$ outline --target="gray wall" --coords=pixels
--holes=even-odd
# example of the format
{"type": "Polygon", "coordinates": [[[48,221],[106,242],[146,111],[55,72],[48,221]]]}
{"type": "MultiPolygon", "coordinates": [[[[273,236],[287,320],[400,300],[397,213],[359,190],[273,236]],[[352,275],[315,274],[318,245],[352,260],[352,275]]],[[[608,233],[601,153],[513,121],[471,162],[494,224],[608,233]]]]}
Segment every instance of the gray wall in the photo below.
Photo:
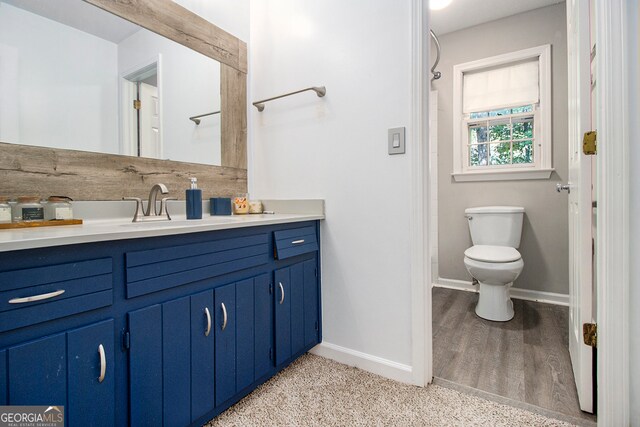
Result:
{"type": "Polygon", "coordinates": [[[443,77],[433,83],[432,88],[438,91],[438,175],[439,276],[448,279],[471,280],[463,262],[463,251],[472,245],[464,212],[467,207],[495,205],[523,206],[526,211],[520,250],[525,264],[524,270],[514,286],[519,288],[568,294],[568,199],[566,193],[559,194],[554,190],[557,182],[566,182],[568,177],[567,162],[567,76],[566,21],[565,4],[561,3],[441,36],[442,56],[439,68],[443,77]],[[538,180],[467,182],[455,182],[451,176],[453,168],[452,151],[453,65],[544,44],[552,44],[552,74],[553,166],[555,170],[550,179],[538,180]]]}

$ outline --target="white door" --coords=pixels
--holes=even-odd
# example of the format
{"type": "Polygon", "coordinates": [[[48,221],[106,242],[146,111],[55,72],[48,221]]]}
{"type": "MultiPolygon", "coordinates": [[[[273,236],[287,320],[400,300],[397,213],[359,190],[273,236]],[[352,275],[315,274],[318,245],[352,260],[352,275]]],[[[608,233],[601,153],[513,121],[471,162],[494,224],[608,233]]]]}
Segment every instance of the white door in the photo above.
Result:
{"type": "Polygon", "coordinates": [[[582,153],[582,138],[584,133],[591,130],[590,115],[591,92],[590,87],[590,54],[589,3],[582,0],[567,0],[568,57],[569,167],[569,270],[570,292],[569,335],[569,348],[581,410],[593,413],[592,348],[583,343],[582,327],[583,323],[591,323],[593,318],[592,225],[592,197],[591,190],[592,182],[591,157],[582,153]]]}
{"type": "Polygon", "coordinates": [[[162,150],[160,138],[160,123],[159,112],[158,89],[157,87],[144,83],[140,83],[140,99],[141,103],[139,123],[140,129],[140,157],[162,159],[162,150]]]}

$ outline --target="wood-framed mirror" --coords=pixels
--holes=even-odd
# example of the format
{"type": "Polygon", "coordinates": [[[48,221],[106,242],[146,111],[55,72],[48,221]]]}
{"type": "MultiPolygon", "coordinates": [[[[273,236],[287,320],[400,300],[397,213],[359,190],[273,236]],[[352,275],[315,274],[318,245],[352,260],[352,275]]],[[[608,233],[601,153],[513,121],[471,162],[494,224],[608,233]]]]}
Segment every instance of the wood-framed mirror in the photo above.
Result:
{"type": "Polygon", "coordinates": [[[53,195],[65,195],[77,200],[118,200],[127,196],[145,197],[153,183],[162,182],[169,187],[171,195],[182,198],[190,176],[197,176],[205,197],[226,196],[247,192],[247,154],[246,139],[247,113],[246,96],[247,44],[199,16],[170,0],[82,0],[87,4],[101,9],[219,62],[220,98],[218,157],[217,164],[205,164],[84,151],[73,149],[35,146],[0,140],[0,178],[3,183],[0,195],[14,198],[23,195],[37,195],[43,198],[53,195]]]}

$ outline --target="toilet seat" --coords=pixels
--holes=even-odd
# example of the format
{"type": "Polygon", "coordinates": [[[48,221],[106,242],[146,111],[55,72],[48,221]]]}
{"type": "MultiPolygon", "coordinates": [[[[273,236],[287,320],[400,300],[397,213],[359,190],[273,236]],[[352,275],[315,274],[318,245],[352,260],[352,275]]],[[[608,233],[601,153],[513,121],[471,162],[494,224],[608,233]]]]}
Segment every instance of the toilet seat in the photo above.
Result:
{"type": "Polygon", "coordinates": [[[521,255],[515,248],[504,246],[480,245],[476,245],[465,250],[464,255],[468,258],[477,261],[489,263],[509,263],[517,261],[521,259],[521,255]]]}

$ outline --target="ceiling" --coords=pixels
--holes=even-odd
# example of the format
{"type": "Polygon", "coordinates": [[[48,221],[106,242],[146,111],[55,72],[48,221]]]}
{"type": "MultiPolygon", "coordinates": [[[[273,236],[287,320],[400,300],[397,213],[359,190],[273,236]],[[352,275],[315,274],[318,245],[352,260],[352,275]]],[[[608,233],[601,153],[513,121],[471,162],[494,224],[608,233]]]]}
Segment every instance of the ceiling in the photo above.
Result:
{"type": "Polygon", "coordinates": [[[441,35],[495,20],[554,4],[562,3],[565,0],[457,0],[453,0],[449,6],[441,10],[431,10],[431,20],[430,24],[431,28],[437,35],[441,35]]]}
{"type": "Polygon", "coordinates": [[[1,0],[0,3],[6,3],[58,22],[117,44],[140,29],[138,26],[125,20],[100,9],[81,0],[1,0]]]}

